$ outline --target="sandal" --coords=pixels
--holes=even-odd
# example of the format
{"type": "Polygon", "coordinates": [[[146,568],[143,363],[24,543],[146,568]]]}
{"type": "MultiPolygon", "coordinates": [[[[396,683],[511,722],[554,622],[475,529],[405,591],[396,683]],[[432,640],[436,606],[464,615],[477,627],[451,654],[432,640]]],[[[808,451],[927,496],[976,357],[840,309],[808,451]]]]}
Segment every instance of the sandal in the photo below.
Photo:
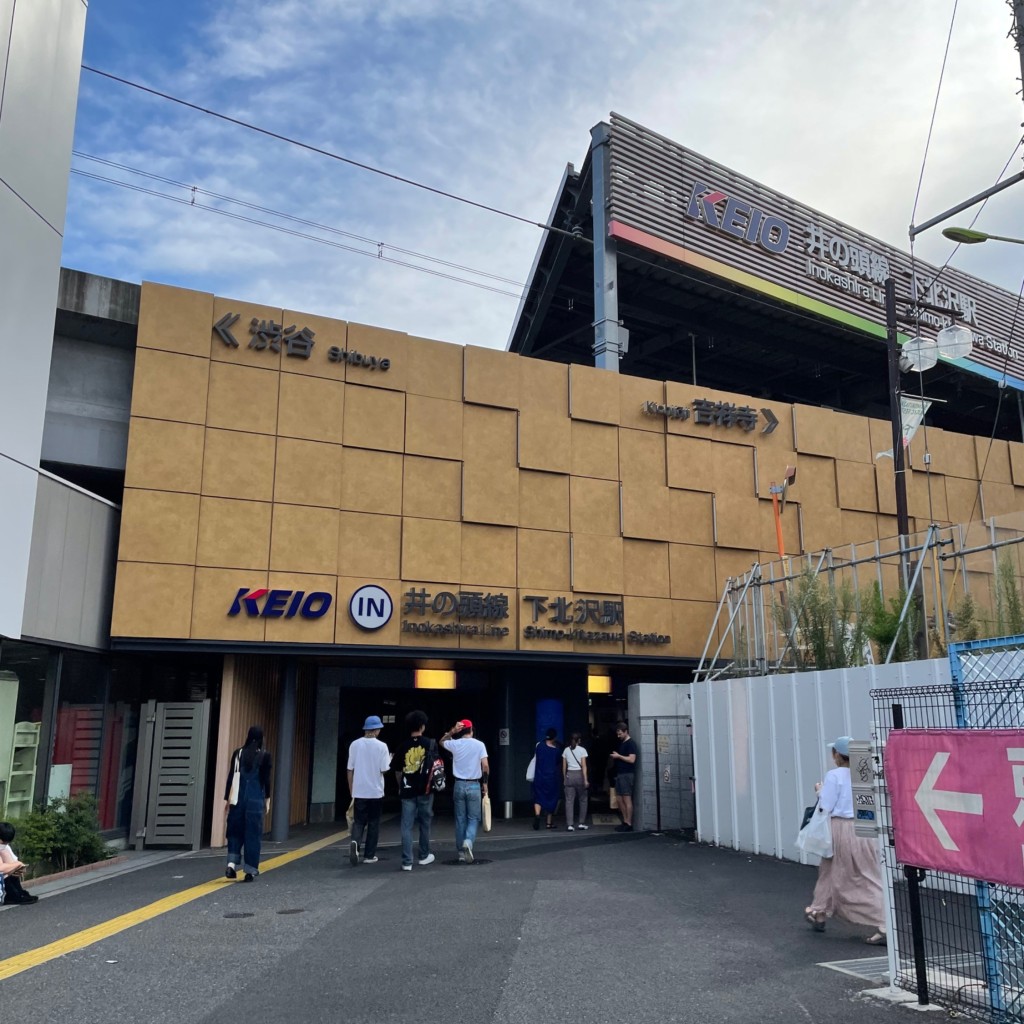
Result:
{"type": "Polygon", "coordinates": [[[812,927],[815,932],[824,932],[826,927],[826,921],[824,915],[819,917],[807,907],[804,913],[805,918],[812,927]]]}
{"type": "Polygon", "coordinates": [[[887,946],[887,937],[885,932],[877,931],[872,935],[864,939],[864,942],[869,945],[878,946],[887,946]]]}

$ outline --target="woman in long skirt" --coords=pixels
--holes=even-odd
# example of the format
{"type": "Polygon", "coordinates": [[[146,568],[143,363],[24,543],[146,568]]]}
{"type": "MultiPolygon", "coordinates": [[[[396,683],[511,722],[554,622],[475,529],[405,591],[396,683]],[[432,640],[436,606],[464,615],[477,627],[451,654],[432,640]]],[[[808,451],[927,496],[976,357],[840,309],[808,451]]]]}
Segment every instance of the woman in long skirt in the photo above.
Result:
{"type": "Polygon", "coordinates": [[[236,879],[239,867],[244,872],[244,882],[252,882],[259,871],[262,835],[264,830],[264,813],[269,810],[270,792],[271,758],[263,748],[263,729],[253,725],[248,732],[245,744],[233,752],[229,769],[225,794],[226,828],[228,851],[225,875],[229,879],[236,879]]]}
{"type": "Polygon", "coordinates": [[[535,816],[533,825],[534,831],[540,828],[540,817],[542,813],[546,815],[546,828],[553,829],[553,818],[559,799],[561,787],[561,754],[556,740],[557,732],[553,729],[548,729],[544,741],[537,744],[535,751],[535,771],[532,789],[535,816]]]}
{"type": "Polygon", "coordinates": [[[823,783],[817,784],[818,807],[815,813],[830,814],[833,856],[821,859],[817,882],[811,903],[805,910],[805,918],[817,932],[824,931],[828,917],[839,917],[851,923],[873,927],[876,931],[865,940],[868,944],[883,945],[887,942],[879,854],[875,841],[855,836],[854,817],[849,762],[849,737],[839,737],[831,746],[835,767],[827,773],[823,783]]]}

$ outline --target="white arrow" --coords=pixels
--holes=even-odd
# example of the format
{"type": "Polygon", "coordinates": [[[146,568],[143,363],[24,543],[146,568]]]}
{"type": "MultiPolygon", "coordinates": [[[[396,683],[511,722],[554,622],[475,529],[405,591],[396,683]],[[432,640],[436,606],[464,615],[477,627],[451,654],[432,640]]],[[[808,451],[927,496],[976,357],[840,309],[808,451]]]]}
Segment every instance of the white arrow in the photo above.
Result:
{"type": "Polygon", "coordinates": [[[959,852],[959,848],[938,816],[937,811],[949,811],[977,815],[983,814],[983,795],[940,790],[935,788],[940,775],[951,756],[949,752],[940,752],[935,754],[929,767],[915,795],[915,800],[944,849],[959,852]]]}

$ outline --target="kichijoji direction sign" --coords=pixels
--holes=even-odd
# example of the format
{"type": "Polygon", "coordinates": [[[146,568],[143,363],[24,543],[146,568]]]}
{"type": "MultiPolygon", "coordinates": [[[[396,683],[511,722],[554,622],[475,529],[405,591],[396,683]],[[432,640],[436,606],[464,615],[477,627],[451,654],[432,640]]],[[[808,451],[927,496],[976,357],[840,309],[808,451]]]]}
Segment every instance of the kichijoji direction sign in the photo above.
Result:
{"type": "Polygon", "coordinates": [[[902,864],[934,869],[1013,886],[1024,886],[1024,730],[895,730],[889,734],[884,756],[884,772],[892,803],[893,827],[897,856],[902,864]]]}

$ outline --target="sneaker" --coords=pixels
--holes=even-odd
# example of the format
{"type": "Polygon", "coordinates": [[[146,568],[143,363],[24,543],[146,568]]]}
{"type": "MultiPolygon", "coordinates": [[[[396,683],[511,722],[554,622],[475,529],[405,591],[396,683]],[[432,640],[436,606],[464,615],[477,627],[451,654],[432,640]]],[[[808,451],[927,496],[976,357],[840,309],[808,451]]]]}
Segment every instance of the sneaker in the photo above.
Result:
{"type": "Polygon", "coordinates": [[[458,855],[458,863],[466,863],[466,858],[464,854],[460,852],[458,855]]]}
{"type": "Polygon", "coordinates": [[[589,826],[584,824],[580,824],[576,827],[580,830],[584,830],[584,831],[589,829],[589,826]]]}
{"type": "Polygon", "coordinates": [[[463,844],[464,856],[466,863],[474,863],[474,857],[472,844],[470,840],[466,839],[463,844]]]}
{"type": "Polygon", "coordinates": [[[424,858],[419,859],[418,864],[424,866],[434,863],[435,858],[434,854],[430,853],[424,858]]]}
{"type": "Polygon", "coordinates": [[[363,857],[363,864],[373,864],[378,863],[379,859],[376,855],[372,857],[363,857]]]}
{"type": "Polygon", "coordinates": [[[349,858],[350,864],[354,867],[359,865],[359,845],[357,841],[353,840],[350,843],[349,858]]]}
{"type": "Polygon", "coordinates": [[[225,877],[232,880],[236,879],[237,873],[235,865],[231,863],[229,863],[226,868],[225,873],[225,877]]]}
{"type": "Polygon", "coordinates": [[[575,831],[575,829],[573,825],[568,825],[567,827],[567,831],[571,832],[575,831]]]}
{"type": "Polygon", "coordinates": [[[412,864],[403,864],[401,867],[402,870],[411,872],[413,867],[412,864]]]}

